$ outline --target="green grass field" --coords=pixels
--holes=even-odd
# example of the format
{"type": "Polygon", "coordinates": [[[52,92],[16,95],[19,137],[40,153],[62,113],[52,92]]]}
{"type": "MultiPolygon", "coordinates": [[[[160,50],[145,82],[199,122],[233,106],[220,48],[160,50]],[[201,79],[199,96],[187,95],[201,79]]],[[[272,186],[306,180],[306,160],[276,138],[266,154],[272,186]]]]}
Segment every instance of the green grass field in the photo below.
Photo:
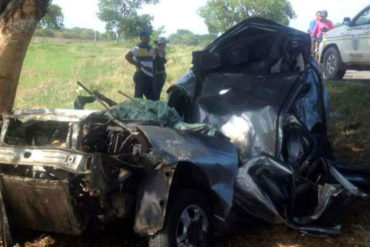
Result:
{"type": "Polygon", "coordinates": [[[370,162],[370,81],[370,77],[369,80],[347,81],[338,82],[332,81],[326,83],[329,89],[330,95],[331,110],[332,116],[330,121],[329,130],[330,135],[337,157],[346,159],[352,162],[359,162],[363,161],[370,162]]]}
{"type": "MultiPolygon", "coordinates": [[[[124,100],[117,92],[121,89],[132,96],[133,88],[132,75],[135,69],[125,62],[124,56],[128,49],[125,45],[120,45],[108,43],[92,43],[38,42],[31,44],[25,62],[16,99],[16,108],[72,108],[76,89],[76,82],[80,81],[91,87],[98,90],[117,101],[124,100]]],[[[329,89],[331,100],[331,111],[332,115],[329,131],[336,158],[348,160],[352,162],[370,161],[370,100],[370,83],[351,81],[333,81],[325,83],[329,89]]],[[[284,226],[275,226],[260,224],[244,227],[240,230],[224,237],[218,241],[218,246],[271,247],[370,247],[370,211],[369,202],[359,202],[344,220],[343,234],[336,238],[312,238],[305,236],[284,226]]],[[[191,67],[191,51],[198,48],[190,47],[174,47],[170,45],[168,51],[168,80],[165,85],[166,89],[191,67]]],[[[146,246],[142,242],[131,244],[120,237],[109,235],[98,240],[98,246],[146,246]]],[[[64,236],[56,236],[56,246],[88,246],[82,239],[64,236]]],[[[162,99],[166,98],[165,92],[162,93],[162,99]]],[[[96,104],[90,107],[98,107],[96,104]]]]}
{"type": "MultiPolygon", "coordinates": [[[[34,42],[30,46],[25,60],[15,103],[15,108],[72,108],[76,92],[77,86],[76,82],[80,81],[92,88],[96,89],[119,102],[124,98],[118,94],[118,90],[121,90],[133,96],[134,88],[132,77],[134,71],[134,67],[126,62],[124,57],[128,50],[126,46],[113,43],[105,43],[81,42],[75,43],[57,42],[53,43],[45,42],[34,42]]],[[[168,52],[168,77],[165,85],[165,89],[191,67],[191,52],[195,47],[180,46],[182,47],[169,47],[168,52]]],[[[165,91],[163,91],[162,98],[165,98],[165,91]]]]}

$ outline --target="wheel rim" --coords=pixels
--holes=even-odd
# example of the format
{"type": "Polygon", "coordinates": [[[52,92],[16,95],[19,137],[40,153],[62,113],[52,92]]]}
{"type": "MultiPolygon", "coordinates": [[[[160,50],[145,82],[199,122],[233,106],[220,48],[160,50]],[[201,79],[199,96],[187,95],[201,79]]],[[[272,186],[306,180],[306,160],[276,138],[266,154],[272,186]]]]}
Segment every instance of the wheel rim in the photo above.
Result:
{"type": "Polygon", "coordinates": [[[177,247],[196,247],[205,245],[207,241],[207,236],[209,228],[209,223],[208,218],[204,210],[200,207],[196,205],[190,205],[183,210],[179,218],[177,223],[176,234],[176,239],[177,247]]]}
{"type": "Polygon", "coordinates": [[[329,74],[333,74],[336,70],[337,66],[336,64],[337,60],[336,62],[336,57],[334,55],[330,55],[327,60],[326,66],[327,68],[327,72],[328,70],[329,74]]]}

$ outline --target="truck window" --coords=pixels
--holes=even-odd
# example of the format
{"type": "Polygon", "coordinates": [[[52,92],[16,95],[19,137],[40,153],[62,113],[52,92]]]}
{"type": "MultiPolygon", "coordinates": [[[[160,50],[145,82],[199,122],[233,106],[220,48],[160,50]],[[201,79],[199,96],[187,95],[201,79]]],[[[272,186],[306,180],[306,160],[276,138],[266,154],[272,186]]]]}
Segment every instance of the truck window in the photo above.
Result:
{"type": "Polygon", "coordinates": [[[370,9],[365,10],[362,14],[362,15],[359,16],[355,22],[355,26],[367,25],[370,24],[370,9]]]}

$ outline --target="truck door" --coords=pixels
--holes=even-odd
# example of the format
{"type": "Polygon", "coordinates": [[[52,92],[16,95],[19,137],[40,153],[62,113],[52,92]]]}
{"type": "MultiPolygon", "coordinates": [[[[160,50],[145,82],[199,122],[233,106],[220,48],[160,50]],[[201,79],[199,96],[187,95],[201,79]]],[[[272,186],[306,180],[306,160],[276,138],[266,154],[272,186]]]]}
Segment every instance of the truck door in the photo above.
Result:
{"type": "Polygon", "coordinates": [[[354,18],[350,25],[349,32],[351,36],[351,41],[349,49],[349,53],[350,59],[353,62],[361,64],[370,64],[370,6],[361,12],[354,18]]]}

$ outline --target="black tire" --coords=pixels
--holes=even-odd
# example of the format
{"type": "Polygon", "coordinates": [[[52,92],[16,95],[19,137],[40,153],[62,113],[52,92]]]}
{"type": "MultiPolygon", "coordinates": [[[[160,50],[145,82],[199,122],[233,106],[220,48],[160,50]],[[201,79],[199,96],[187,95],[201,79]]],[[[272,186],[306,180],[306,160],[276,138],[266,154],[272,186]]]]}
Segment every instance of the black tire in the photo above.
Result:
{"type": "Polygon", "coordinates": [[[326,51],[324,55],[322,67],[323,67],[324,78],[328,80],[341,80],[344,76],[346,72],[345,68],[340,55],[337,49],[333,47],[331,47],[326,51]]]}
{"type": "Polygon", "coordinates": [[[183,241],[191,241],[192,245],[198,247],[206,247],[211,246],[211,240],[213,236],[213,222],[210,208],[204,196],[197,192],[192,190],[182,190],[172,194],[176,196],[170,204],[167,213],[164,229],[149,239],[149,247],[177,247],[189,245],[187,244],[178,243],[178,241],[182,235],[186,235],[188,237],[183,241]],[[185,214],[191,218],[190,212],[194,209],[201,209],[199,220],[191,223],[186,234],[180,234],[184,228],[183,219],[185,214]],[[207,228],[206,233],[199,229],[201,228],[205,229],[205,221],[207,221],[207,228]],[[200,242],[199,239],[203,239],[200,242]]]}

